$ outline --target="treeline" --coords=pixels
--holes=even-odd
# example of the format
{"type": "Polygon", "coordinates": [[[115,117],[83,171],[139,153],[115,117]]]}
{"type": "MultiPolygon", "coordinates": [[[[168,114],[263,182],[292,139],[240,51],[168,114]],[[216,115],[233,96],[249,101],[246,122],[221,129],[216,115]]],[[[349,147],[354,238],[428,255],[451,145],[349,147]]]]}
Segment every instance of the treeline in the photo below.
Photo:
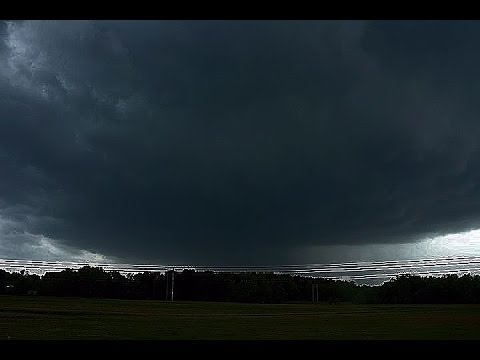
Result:
{"type": "MultiPolygon", "coordinates": [[[[379,286],[368,286],[346,281],[267,273],[231,273],[197,272],[193,270],[185,270],[181,272],[175,272],[174,281],[174,300],[183,301],[212,301],[270,303],[309,302],[316,301],[334,303],[344,302],[357,303],[480,303],[480,276],[472,275],[446,275],[442,277],[424,277],[409,275],[402,275],[379,286]]],[[[171,300],[172,276],[171,272],[166,276],[160,273],[150,272],[123,275],[115,271],[106,271],[100,268],[86,266],[78,270],[66,269],[60,272],[48,272],[42,276],[22,272],[10,273],[0,269],[0,294],[103,298],[124,299],[171,300]]]]}

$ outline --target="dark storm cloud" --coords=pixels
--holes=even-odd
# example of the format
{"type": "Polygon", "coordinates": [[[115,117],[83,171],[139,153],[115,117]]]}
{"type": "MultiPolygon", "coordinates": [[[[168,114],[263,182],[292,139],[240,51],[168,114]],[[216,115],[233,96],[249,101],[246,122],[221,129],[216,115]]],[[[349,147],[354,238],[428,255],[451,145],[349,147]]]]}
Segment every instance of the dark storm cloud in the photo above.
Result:
{"type": "Polygon", "coordinates": [[[353,244],[415,241],[429,234],[441,234],[478,227],[480,211],[478,134],[480,130],[478,97],[480,48],[476,42],[480,25],[467,22],[187,22],[42,22],[3,23],[0,27],[1,80],[0,85],[0,214],[30,233],[41,234],[69,246],[131,259],[218,263],[277,262],[288,258],[290,248],[326,244],[353,244]]]}

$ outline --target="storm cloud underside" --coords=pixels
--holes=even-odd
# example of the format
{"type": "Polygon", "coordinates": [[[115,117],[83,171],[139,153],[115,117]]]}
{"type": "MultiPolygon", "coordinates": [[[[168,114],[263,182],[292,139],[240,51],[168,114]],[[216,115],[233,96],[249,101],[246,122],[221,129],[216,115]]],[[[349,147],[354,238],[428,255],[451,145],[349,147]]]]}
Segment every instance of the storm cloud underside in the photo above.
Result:
{"type": "Polygon", "coordinates": [[[479,22],[195,21],[36,21],[32,22],[3,22],[0,26],[0,240],[2,256],[13,256],[21,243],[30,246],[21,256],[37,256],[31,242],[48,241],[75,254],[81,251],[134,261],[209,263],[276,263],[295,260],[290,255],[308,247],[410,243],[434,236],[480,228],[480,155],[478,141],[480,133],[480,69],[479,22]]]}

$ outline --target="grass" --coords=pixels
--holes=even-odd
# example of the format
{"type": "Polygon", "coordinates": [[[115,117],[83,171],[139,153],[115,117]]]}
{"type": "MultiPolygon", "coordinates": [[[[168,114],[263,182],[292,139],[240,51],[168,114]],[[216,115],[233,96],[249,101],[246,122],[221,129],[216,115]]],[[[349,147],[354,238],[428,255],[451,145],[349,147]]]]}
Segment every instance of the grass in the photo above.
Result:
{"type": "Polygon", "coordinates": [[[360,305],[296,304],[278,305],[221,303],[141,301],[122,300],[0,296],[0,339],[166,339],[247,339],[431,339],[480,339],[480,305],[360,305]]]}

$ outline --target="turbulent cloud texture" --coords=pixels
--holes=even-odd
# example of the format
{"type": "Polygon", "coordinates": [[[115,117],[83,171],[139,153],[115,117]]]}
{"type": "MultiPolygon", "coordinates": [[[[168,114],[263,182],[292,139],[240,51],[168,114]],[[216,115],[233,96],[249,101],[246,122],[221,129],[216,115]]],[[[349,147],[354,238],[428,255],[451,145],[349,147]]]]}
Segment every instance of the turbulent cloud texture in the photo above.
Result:
{"type": "MultiPolygon", "coordinates": [[[[19,242],[31,244],[42,237],[74,253],[80,251],[136,261],[219,263],[272,263],[290,260],[293,249],[324,245],[352,245],[414,242],[425,237],[479,228],[480,224],[479,86],[479,22],[193,21],[26,21],[0,23],[0,251],[10,255],[19,242]]],[[[42,253],[31,250],[32,258],[42,253]]]]}

